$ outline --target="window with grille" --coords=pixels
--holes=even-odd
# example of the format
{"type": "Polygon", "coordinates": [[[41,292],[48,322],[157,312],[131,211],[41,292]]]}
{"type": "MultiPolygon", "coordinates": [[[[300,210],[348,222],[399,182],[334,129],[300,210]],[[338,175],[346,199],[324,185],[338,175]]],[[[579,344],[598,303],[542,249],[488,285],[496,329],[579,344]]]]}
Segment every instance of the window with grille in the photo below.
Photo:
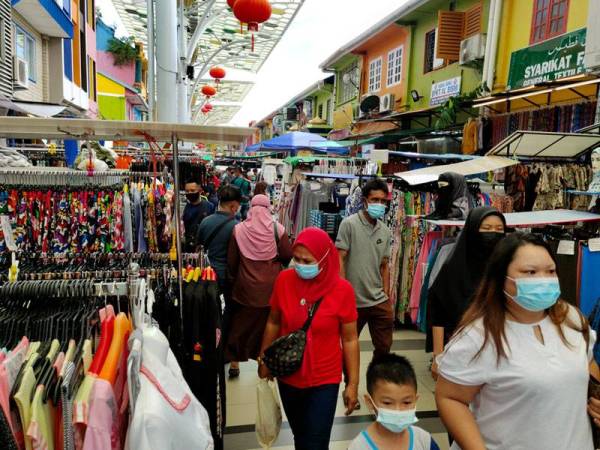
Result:
{"type": "Polygon", "coordinates": [[[382,66],[382,57],[372,60],[369,66],[369,93],[373,93],[379,91],[381,88],[382,66]]]}
{"type": "Polygon", "coordinates": [[[358,96],[359,77],[358,64],[355,62],[340,73],[341,86],[340,91],[340,104],[348,102],[352,100],[358,96]]]}
{"type": "Polygon", "coordinates": [[[403,45],[393,50],[388,53],[387,68],[387,87],[396,85],[400,83],[402,79],[403,48],[403,45]]]}
{"type": "Polygon", "coordinates": [[[534,9],[532,21],[532,26],[530,43],[532,44],[540,42],[562,34],[566,32],[568,11],[569,7],[569,0],[534,0],[534,9]]]}
{"type": "Polygon", "coordinates": [[[437,51],[438,39],[437,32],[437,28],[427,33],[425,37],[425,65],[424,72],[427,73],[437,69],[444,66],[445,60],[442,58],[436,58],[437,51]]]}

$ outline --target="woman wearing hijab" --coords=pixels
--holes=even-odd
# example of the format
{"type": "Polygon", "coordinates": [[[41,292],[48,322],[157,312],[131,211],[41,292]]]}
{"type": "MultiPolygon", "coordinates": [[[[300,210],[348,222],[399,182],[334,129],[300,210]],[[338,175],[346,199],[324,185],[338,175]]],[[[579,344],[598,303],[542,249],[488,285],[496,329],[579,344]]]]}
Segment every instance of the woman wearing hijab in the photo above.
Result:
{"type": "Polygon", "coordinates": [[[435,362],[435,357],[443,352],[445,345],[453,335],[464,313],[470,305],[473,296],[483,276],[487,262],[497,244],[505,235],[506,224],[504,216],[497,210],[491,207],[480,207],[471,210],[467,218],[463,229],[459,236],[452,253],[444,264],[439,274],[429,290],[428,296],[430,304],[430,309],[433,339],[434,362],[432,366],[432,376],[437,379],[437,366],[435,362]]]}
{"type": "MultiPolygon", "coordinates": [[[[271,299],[271,310],[264,335],[262,347],[263,352],[278,338],[300,329],[307,319],[309,310],[320,300],[307,334],[307,341],[301,367],[296,373],[278,380],[281,399],[294,436],[296,450],[328,450],[339,388],[342,378],[342,366],[346,367],[348,379],[343,396],[347,416],[357,407],[359,372],[359,349],[356,322],[358,316],[353,288],[348,282],[340,277],[339,256],[334,244],[324,231],[316,228],[307,228],[300,233],[293,247],[294,269],[283,271],[277,279],[271,299]]],[[[259,363],[259,377],[272,378],[261,357],[259,363]]]]}
{"type": "Polygon", "coordinates": [[[263,334],[269,314],[269,301],[275,281],[281,270],[283,265],[287,266],[292,258],[292,251],[290,242],[283,226],[273,220],[269,198],[264,195],[255,195],[251,202],[251,207],[247,220],[235,226],[229,245],[228,256],[229,275],[233,283],[232,299],[233,303],[231,323],[226,348],[226,359],[232,362],[229,373],[231,377],[239,376],[238,362],[258,358],[263,334]]]}
{"type": "Polygon", "coordinates": [[[461,220],[465,219],[469,210],[469,199],[470,195],[468,189],[465,177],[457,173],[451,172],[445,172],[439,176],[440,189],[439,189],[435,212],[430,215],[429,218],[438,220],[445,219],[452,219],[461,220]]]}

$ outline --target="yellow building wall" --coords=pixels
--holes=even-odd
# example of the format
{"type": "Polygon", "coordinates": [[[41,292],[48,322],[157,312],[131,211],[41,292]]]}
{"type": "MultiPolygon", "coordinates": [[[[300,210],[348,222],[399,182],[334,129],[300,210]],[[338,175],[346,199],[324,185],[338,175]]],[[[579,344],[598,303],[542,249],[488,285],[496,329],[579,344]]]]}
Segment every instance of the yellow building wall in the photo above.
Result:
{"type": "MultiPolygon", "coordinates": [[[[508,82],[511,57],[513,52],[530,46],[531,30],[535,0],[504,0],[502,15],[502,20],[496,64],[496,74],[494,86],[494,91],[505,91],[508,82]]],[[[567,24],[567,33],[586,27],[588,11],[589,0],[570,0],[567,24]]]]}
{"type": "Polygon", "coordinates": [[[340,129],[349,128],[353,121],[353,112],[354,102],[350,102],[335,108],[333,115],[333,129],[340,129]]]}
{"type": "Polygon", "coordinates": [[[97,90],[98,94],[107,94],[120,95],[125,96],[125,88],[121,85],[98,73],[97,80],[97,90]]]}

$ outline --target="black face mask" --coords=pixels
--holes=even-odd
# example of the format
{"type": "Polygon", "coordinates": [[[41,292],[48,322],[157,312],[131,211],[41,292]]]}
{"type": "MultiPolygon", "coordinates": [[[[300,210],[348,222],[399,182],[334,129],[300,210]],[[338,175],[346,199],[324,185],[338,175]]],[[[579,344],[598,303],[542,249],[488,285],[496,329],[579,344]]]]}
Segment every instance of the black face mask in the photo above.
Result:
{"type": "Polygon", "coordinates": [[[496,246],[505,236],[505,232],[479,232],[479,243],[484,251],[489,255],[493,252],[496,246]]]}
{"type": "Polygon", "coordinates": [[[197,193],[187,193],[186,196],[187,200],[192,203],[196,203],[199,199],[200,197],[200,193],[196,192],[197,193]]]}

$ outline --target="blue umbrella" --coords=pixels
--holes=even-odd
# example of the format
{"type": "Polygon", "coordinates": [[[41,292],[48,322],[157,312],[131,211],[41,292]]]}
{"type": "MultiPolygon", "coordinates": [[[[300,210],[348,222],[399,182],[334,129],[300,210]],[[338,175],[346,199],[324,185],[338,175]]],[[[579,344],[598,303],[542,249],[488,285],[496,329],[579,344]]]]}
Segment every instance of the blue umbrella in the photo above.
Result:
{"type": "Polygon", "coordinates": [[[294,154],[301,150],[311,150],[320,153],[332,153],[340,155],[348,155],[349,149],[335,142],[329,140],[317,134],[302,132],[291,132],[253,145],[246,148],[245,152],[254,152],[262,150],[267,150],[288,151],[294,154]]]}

